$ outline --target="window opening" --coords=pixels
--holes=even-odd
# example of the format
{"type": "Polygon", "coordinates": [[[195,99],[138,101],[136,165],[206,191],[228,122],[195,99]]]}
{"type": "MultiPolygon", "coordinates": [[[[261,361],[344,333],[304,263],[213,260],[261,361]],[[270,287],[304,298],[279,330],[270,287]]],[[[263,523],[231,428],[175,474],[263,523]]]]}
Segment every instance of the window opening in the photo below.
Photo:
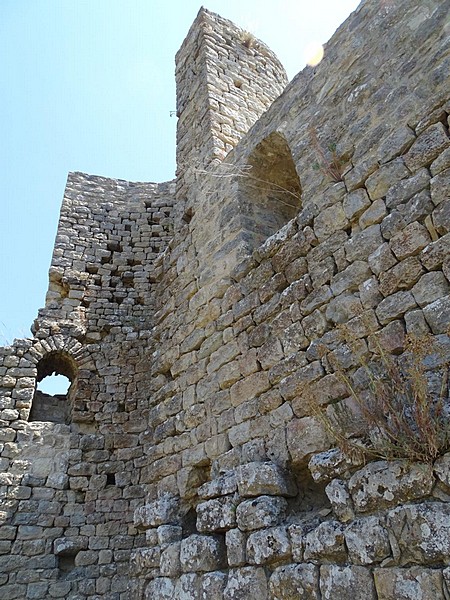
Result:
{"type": "Polygon", "coordinates": [[[31,408],[29,421],[43,421],[59,423],[69,423],[70,419],[72,400],[75,393],[76,371],[76,365],[72,358],[67,354],[62,352],[53,352],[48,355],[39,361],[37,368],[37,384],[31,408]]]}
{"type": "Polygon", "coordinates": [[[260,245],[269,237],[275,233],[298,214],[301,208],[301,185],[287,141],[281,134],[275,132],[271,134],[256,146],[249,157],[245,172],[240,178],[240,201],[244,227],[252,250],[260,245]]]}

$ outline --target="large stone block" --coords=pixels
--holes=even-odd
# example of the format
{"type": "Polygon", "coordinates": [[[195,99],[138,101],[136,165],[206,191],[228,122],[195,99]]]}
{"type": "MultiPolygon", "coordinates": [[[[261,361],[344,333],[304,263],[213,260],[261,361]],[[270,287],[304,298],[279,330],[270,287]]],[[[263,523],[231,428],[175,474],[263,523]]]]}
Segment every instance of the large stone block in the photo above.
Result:
{"type": "Polygon", "coordinates": [[[311,560],[341,562],[346,561],[346,550],[344,540],[344,534],[345,526],[337,521],[327,521],[322,523],[317,527],[306,535],[305,539],[304,558],[307,561],[311,560]]]}
{"type": "Polygon", "coordinates": [[[376,590],[379,598],[383,600],[417,600],[421,599],[426,600],[444,600],[446,597],[443,590],[443,579],[441,570],[432,569],[428,569],[421,567],[413,567],[409,568],[379,568],[374,570],[374,577],[376,590]]]}
{"type": "Polygon", "coordinates": [[[269,581],[269,600],[320,600],[320,595],[318,581],[318,567],[311,564],[300,564],[296,565],[290,565],[279,567],[275,569],[269,581]]]}
{"type": "Polygon", "coordinates": [[[433,564],[448,563],[450,559],[450,504],[439,502],[429,502],[413,505],[404,505],[389,512],[387,518],[387,526],[392,532],[396,539],[403,561],[419,564],[433,564]]]}
{"type": "Polygon", "coordinates": [[[348,485],[356,510],[360,512],[367,512],[397,505],[410,500],[425,497],[430,493],[434,482],[432,471],[430,466],[423,464],[413,464],[401,460],[396,461],[376,461],[369,464],[354,474],[350,479],[348,485]]]}
{"type": "Polygon", "coordinates": [[[242,502],[238,507],[236,513],[238,527],[244,531],[249,531],[278,525],[285,517],[287,506],[287,502],[283,497],[260,496],[260,497],[242,502]]]}
{"type": "Polygon", "coordinates": [[[353,521],[345,530],[344,534],[350,560],[355,564],[364,565],[369,565],[375,563],[379,563],[390,555],[391,551],[388,534],[378,517],[368,517],[353,521]]]}
{"type": "Polygon", "coordinates": [[[223,538],[215,536],[207,536],[194,534],[181,541],[180,561],[183,572],[191,572],[198,571],[203,572],[212,571],[223,568],[226,563],[225,556],[225,546],[223,538]]]}
{"type": "Polygon", "coordinates": [[[358,566],[346,566],[324,565],[320,567],[320,588],[322,600],[377,600],[373,579],[371,573],[367,568],[358,566]]]}
{"type": "Polygon", "coordinates": [[[247,541],[247,559],[250,564],[262,565],[271,563],[275,563],[288,560],[291,554],[291,545],[286,527],[281,526],[261,530],[250,534],[247,541]]]}
{"type": "Polygon", "coordinates": [[[326,431],[319,421],[313,417],[306,417],[299,419],[293,419],[287,426],[287,445],[293,463],[297,465],[305,465],[308,461],[311,455],[328,449],[330,444],[326,431]]]}
{"type": "Polygon", "coordinates": [[[277,465],[269,462],[253,462],[240,466],[236,471],[239,494],[244,497],[251,497],[263,495],[280,496],[295,496],[297,493],[297,487],[291,474],[277,465]]]}
{"type": "Polygon", "coordinates": [[[202,533],[206,532],[225,531],[236,526],[236,511],[238,500],[236,496],[226,496],[226,497],[211,499],[197,505],[197,530],[202,533]]]}
{"type": "Polygon", "coordinates": [[[259,567],[243,567],[245,568],[233,569],[229,571],[228,581],[223,594],[223,600],[267,600],[268,596],[268,588],[266,576],[264,569],[259,567]]]}

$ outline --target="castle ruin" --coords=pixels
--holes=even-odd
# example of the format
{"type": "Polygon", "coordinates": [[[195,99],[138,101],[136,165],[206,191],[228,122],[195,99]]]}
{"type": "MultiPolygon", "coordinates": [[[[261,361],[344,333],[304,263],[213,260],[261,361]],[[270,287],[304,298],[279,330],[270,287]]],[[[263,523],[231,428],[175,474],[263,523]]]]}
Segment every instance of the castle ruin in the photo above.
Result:
{"type": "Polygon", "coordinates": [[[364,0],[326,45],[324,60],[316,67],[306,67],[290,84],[278,59],[262,41],[202,7],[176,57],[177,107],[177,174],[173,182],[136,183],[77,173],[68,176],[50,270],[46,301],[32,327],[32,335],[0,350],[0,599],[215,600],[448,600],[450,596],[450,454],[443,454],[433,464],[399,459],[362,462],[344,455],[310,403],[313,395],[330,419],[353,401],[340,373],[362,394],[368,387],[361,364],[375,361],[379,352],[402,359],[407,334],[435,340],[441,351],[427,357],[426,373],[435,388],[450,354],[450,4],[448,0],[364,0]],[[39,392],[36,384],[52,373],[65,375],[72,384],[64,397],[39,392]],[[353,346],[341,338],[343,324],[353,333],[353,346]]]}

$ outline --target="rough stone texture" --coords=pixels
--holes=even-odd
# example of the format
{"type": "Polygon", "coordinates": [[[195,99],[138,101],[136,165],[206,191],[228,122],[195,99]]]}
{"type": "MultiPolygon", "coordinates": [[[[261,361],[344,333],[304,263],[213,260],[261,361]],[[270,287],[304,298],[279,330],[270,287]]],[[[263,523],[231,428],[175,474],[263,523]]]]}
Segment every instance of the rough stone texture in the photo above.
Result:
{"type": "Polygon", "coordinates": [[[446,597],[443,590],[443,580],[441,571],[437,570],[425,569],[421,567],[412,567],[403,569],[397,568],[375,569],[374,574],[375,585],[378,596],[384,600],[422,600],[431,599],[442,600],[446,597]]]}
{"type": "Polygon", "coordinates": [[[294,598],[314,600],[319,600],[318,577],[318,570],[316,566],[309,564],[301,564],[299,565],[293,565],[278,567],[273,573],[269,581],[269,596],[270,600],[290,600],[294,598]]]}
{"type": "Polygon", "coordinates": [[[362,512],[370,511],[378,507],[387,507],[399,504],[406,501],[427,496],[431,491],[433,484],[433,479],[430,467],[424,464],[412,465],[404,461],[389,462],[385,461],[378,461],[369,464],[351,477],[348,485],[356,510],[362,512]]]}
{"type": "Polygon", "coordinates": [[[201,8],[177,56],[177,174],[174,183],[135,183],[75,173],[68,176],[51,266],[45,307],[39,311],[30,338],[0,349],[0,594],[4,598],[144,599],[253,598],[319,597],[326,598],[374,598],[372,572],[385,597],[439,598],[442,572],[448,588],[448,472],[446,456],[432,466],[377,463],[362,465],[328,449],[334,443],[315,415],[319,405],[332,414],[337,406],[350,406],[349,391],[332,367],[339,364],[358,391],[366,388],[357,355],[370,364],[379,346],[401,360],[406,334],[429,334],[442,342],[443,356],[431,355],[425,362],[430,385],[435,389],[448,352],[449,294],[449,71],[448,4],[438,0],[364,1],[329,41],[322,64],[305,70],[289,84],[278,60],[263,43],[226,20],[201,8]],[[68,395],[52,397],[36,391],[36,384],[55,370],[72,381],[68,395]],[[357,340],[358,352],[349,351],[338,332],[346,324],[357,340]],[[334,151],[343,168],[337,183],[328,176],[334,151]]]}

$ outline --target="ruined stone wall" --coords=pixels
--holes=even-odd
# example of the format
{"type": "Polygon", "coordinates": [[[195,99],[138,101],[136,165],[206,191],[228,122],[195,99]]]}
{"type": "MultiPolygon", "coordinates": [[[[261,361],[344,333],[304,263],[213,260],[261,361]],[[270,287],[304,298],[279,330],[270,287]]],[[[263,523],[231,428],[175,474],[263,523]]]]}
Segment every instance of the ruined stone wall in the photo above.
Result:
{"type": "MultiPolygon", "coordinates": [[[[300,73],[221,165],[213,166],[197,183],[195,213],[174,239],[169,253],[162,257],[155,331],[157,346],[153,364],[153,406],[148,413],[155,432],[148,439],[152,453],[147,503],[135,513],[136,526],[147,533],[148,548],[134,554],[133,567],[141,582],[135,596],[147,598],[367,598],[446,598],[450,552],[447,541],[448,496],[446,456],[434,466],[380,461],[365,466],[346,461],[337,451],[328,452],[331,441],[305,399],[305,386],[331,413],[352,401],[335,370],[343,368],[358,391],[364,393],[360,359],[370,361],[379,346],[394,357],[404,352],[405,334],[432,335],[448,358],[449,272],[449,82],[448,7],[440,2],[363,3],[326,46],[323,64],[300,73]],[[256,207],[258,192],[247,197],[251,175],[242,170],[256,154],[266,160],[258,148],[275,134],[285,140],[290,153],[277,163],[283,167],[293,160],[299,178],[302,204],[297,216],[258,248],[248,220],[256,214],[263,221],[266,206],[256,207]],[[358,346],[357,355],[343,342],[337,327],[344,324],[351,330],[358,346]],[[329,175],[334,153],[339,159],[342,176],[336,183],[329,175]],[[170,412],[175,397],[180,411],[170,412]],[[215,221],[202,218],[215,210],[215,221]],[[322,164],[320,148],[328,161],[322,164]]],[[[267,197],[266,181],[261,181],[261,197],[267,197]]],[[[440,361],[434,358],[427,367],[437,370],[440,361]]],[[[284,180],[267,172],[274,183],[284,180]]]]}
{"type": "Polygon", "coordinates": [[[48,299],[34,326],[35,339],[18,341],[0,352],[1,458],[0,598],[223,599],[443,599],[448,597],[450,479],[448,453],[431,466],[394,461],[357,462],[338,451],[306,401],[305,388],[332,414],[341,406],[351,405],[350,393],[336,374],[342,368],[356,389],[364,392],[360,358],[370,362],[380,346],[387,355],[402,356],[406,333],[432,336],[442,349],[425,363],[435,387],[449,351],[450,283],[449,5],[438,0],[382,2],[366,0],[327,44],[321,65],[303,70],[269,108],[258,104],[242,131],[236,126],[265,85],[275,99],[285,82],[276,60],[258,41],[244,44],[241,30],[202,9],[178,55],[177,79],[179,112],[177,192],[174,184],[136,184],[76,174],[69,177],[51,269],[48,299]],[[30,406],[36,403],[35,383],[53,368],[71,378],[66,423],[30,420],[30,406]],[[205,150],[203,168],[188,173],[185,156],[205,150]],[[338,326],[346,324],[352,332],[358,352],[343,343],[338,326]],[[231,126],[229,146],[222,147],[215,122],[231,126]],[[335,182],[330,171],[336,157],[340,173],[335,182]],[[229,94],[246,93],[234,108],[229,94]],[[238,74],[244,84],[234,90],[230,83],[238,74]],[[262,62],[270,55],[267,76],[262,62]]]}
{"type": "Polygon", "coordinates": [[[127,595],[130,555],[133,548],[142,545],[143,539],[132,525],[134,511],[145,499],[145,489],[140,483],[136,465],[145,460],[138,436],[146,429],[146,393],[145,376],[152,351],[151,334],[154,300],[152,291],[155,274],[154,260],[166,247],[173,234],[174,183],[133,183],[72,172],[68,178],[49,276],[49,289],[46,302],[33,326],[35,337],[31,340],[16,340],[11,346],[0,350],[1,454],[1,515],[0,598],[78,598],[97,597],[118,598],[127,595]],[[67,397],[43,395],[36,391],[36,383],[53,372],[65,375],[72,381],[67,397]]]}

